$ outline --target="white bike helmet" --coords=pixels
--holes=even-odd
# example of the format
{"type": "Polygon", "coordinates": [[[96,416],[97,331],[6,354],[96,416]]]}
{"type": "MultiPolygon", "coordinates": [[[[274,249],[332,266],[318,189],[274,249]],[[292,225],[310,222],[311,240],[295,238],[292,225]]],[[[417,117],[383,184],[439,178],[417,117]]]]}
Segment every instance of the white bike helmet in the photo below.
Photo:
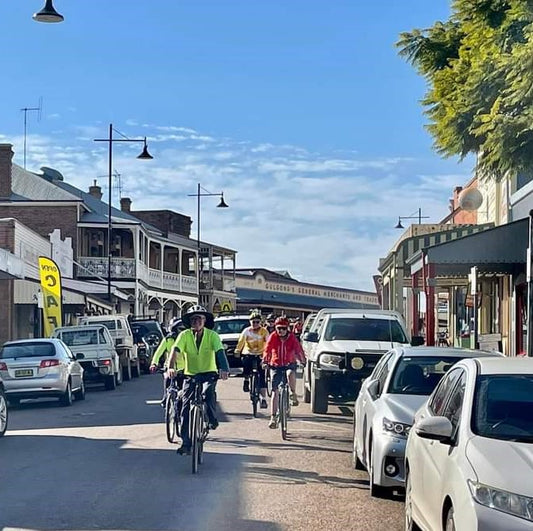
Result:
{"type": "Polygon", "coordinates": [[[182,317],[182,321],[186,328],[190,328],[191,326],[190,320],[193,315],[201,315],[205,317],[206,321],[205,326],[210,329],[213,328],[214,322],[214,318],[213,314],[207,311],[203,306],[197,305],[192,305],[182,317]]]}

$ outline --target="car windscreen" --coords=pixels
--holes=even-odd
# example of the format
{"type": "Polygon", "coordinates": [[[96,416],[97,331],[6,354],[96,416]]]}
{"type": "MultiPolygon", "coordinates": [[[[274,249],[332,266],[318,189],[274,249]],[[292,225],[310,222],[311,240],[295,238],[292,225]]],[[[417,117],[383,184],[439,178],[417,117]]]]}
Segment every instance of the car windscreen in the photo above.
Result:
{"type": "Polygon", "coordinates": [[[88,329],[90,330],[62,331],[60,334],[60,338],[67,346],[71,347],[85,345],[98,345],[98,329],[88,329]]]}
{"type": "Polygon", "coordinates": [[[238,319],[234,320],[227,320],[215,321],[213,330],[219,334],[239,334],[245,328],[250,325],[249,320],[245,319],[238,319]]]}
{"type": "Polygon", "coordinates": [[[401,343],[409,343],[399,322],[391,319],[386,319],[355,317],[338,317],[329,319],[324,335],[325,341],[345,340],[368,341],[392,342],[401,343]]]}
{"type": "Polygon", "coordinates": [[[429,396],[433,391],[443,376],[457,362],[462,358],[447,356],[403,356],[396,365],[392,374],[388,388],[386,392],[394,394],[425,395],[429,396]]]}
{"type": "Polygon", "coordinates": [[[8,359],[30,357],[52,357],[56,355],[56,352],[53,343],[45,342],[27,342],[23,343],[16,343],[4,345],[0,351],[0,359],[8,359]]]}
{"type": "Polygon", "coordinates": [[[471,426],[473,433],[480,436],[495,439],[520,442],[533,443],[533,375],[513,374],[503,375],[481,375],[477,378],[475,390],[471,426]]]}
{"type": "Polygon", "coordinates": [[[157,323],[154,321],[152,322],[148,322],[138,323],[134,322],[130,324],[131,329],[133,334],[136,341],[145,336],[149,334],[156,334],[160,338],[162,338],[162,332],[157,323]]]}

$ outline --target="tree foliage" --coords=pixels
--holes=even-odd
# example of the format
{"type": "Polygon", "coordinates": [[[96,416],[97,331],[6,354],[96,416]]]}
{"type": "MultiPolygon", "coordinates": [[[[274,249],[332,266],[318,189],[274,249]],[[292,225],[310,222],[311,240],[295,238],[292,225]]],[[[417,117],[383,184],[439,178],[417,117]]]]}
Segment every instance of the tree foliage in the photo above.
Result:
{"type": "Polygon", "coordinates": [[[510,172],[515,173],[533,170],[533,0],[453,0],[451,18],[445,22],[436,22],[431,28],[402,33],[398,42],[399,54],[415,67],[428,82],[428,90],[422,102],[429,120],[428,129],[434,140],[434,147],[440,155],[465,157],[469,153],[476,153],[479,169],[498,177],[510,172]]]}

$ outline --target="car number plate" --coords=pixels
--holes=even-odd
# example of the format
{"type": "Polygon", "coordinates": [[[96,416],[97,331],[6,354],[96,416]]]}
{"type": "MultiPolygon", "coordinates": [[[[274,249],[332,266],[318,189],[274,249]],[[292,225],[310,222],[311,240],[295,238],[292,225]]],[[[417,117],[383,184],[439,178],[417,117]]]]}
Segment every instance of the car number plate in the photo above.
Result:
{"type": "Polygon", "coordinates": [[[31,369],[18,369],[20,370],[15,370],[15,377],[29,377],[33,376],[33,370],[31,369]]]}

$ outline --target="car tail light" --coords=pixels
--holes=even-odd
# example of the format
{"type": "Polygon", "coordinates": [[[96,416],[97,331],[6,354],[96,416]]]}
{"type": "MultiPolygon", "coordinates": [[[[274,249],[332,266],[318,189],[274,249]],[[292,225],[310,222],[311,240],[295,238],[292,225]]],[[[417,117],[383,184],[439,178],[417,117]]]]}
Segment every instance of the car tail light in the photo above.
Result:
{"type": "Polygon", "coordinates": [[[6,363],[2,362],[0,362],[0,370],[6,371],[8,370],[7,367],[6,363]]]}
{"type": "Polygon", "coordinates": [[[54,359],[52,360],[42,360],[40,364],[40,368],[47,368],[55,366],[57,366],[60,364],[59,360],[54,359]]]}
{"type": "Polygon", "coordinates": [[[105,359],[107,360],[99,360],[98,363],[101,366],[110,366],[111,364],[111,360],[105,359]]]}

